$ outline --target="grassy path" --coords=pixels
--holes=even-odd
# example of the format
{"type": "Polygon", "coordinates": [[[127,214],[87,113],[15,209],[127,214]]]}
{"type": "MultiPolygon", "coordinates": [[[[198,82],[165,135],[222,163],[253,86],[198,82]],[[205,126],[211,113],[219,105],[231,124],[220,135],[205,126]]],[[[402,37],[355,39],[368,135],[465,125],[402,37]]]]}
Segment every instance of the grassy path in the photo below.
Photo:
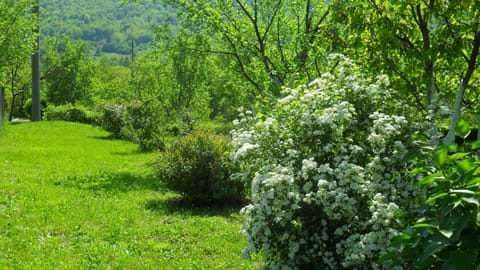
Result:
{"type": "Polygon", "coordinates": [[[236,210],[199,210],[179,207],[174,200],[176,195],[163,190],[147,165],[154,158],[154,154],[138,153],[135,145],[121,141],[108,139],[108,134],[101,130],[85,125],[60,122],[36,122],[6,126],[0,138],[0,269],[250,269],[255,268],[253,262],[240,259],[240,253],[246,243],[239,233],[241,220],[236,210]]]}

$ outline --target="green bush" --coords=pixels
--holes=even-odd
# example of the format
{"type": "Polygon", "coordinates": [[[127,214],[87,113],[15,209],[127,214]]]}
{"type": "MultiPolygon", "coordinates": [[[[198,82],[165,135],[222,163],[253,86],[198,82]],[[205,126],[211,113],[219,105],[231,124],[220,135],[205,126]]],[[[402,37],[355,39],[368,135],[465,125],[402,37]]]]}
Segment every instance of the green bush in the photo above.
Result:
{"type": "MultiPolygon", "coordinates": [[[[414,173],[428,174],[418,182],[418,186],[426,195],[424,203],[419,206],[415,216],[417,220],[407,230],[392,241],[393,251],[383,257],[383,261],[390,261],[393,267],[402,267],[406,269],[455,269],[476,270],[480,264],[480,140],[470,144],[458,145],[443,145],[438,147],[435,153],[434,166],[425,166],[416,168],[414,173]]],[[[460,137],[465,138],[468,132],[460,137]]]]}
{"type": "Polygon", "coordinates": [[[117,138],[121,138],[122,134],[121,133],[122,129],[125,125],[124,117],[125,111],[126,113],[127,106],[119,104],[113,103],[110,103],[102,105],[101,110],[102,111],[100,119],[98,121],[101,127],[107,131],[111,132],[113,136],[117,138]]]}
{"type": "Polygon", "coordinates": [[[163,118],[159,109],[158,102],[154,100],[148,100],[150,101],[132,103],[128,105],[125,113],[123,116],[123,121],[124,125],[121,129],[121,136],[138,144],[141,150],[145,151],[158,150],[163,150],[165,145],[163,138],[163,133],[160,128],[163,122],[163,118]]]}
{"type": "Polygon", "coordinates": [[[94,123],[95,119],[95,113],[82,106],[77,105],[67,104],[68,105],[53,106],[49,106],[46,110],[43,117],[47,120],[56,120],[63,121],[76,122],[90,124],[94,123]]]}
{"type": "Polygon", "coordinates": [[[182,194],[184,198],[195,203],[202,204],[211,204],[221,202],[227,203],[237,201],[242,198],[243,190],[243,186],[241,182],[230,179],[231,165],[228,154],[229,150],[228,144],[224,137],[216,135],[203,131],[197,131],[189,135],[180,138],[163,153],[159,157],[155,164],[157,174],[164,182],[166,187],[182,194]]]}

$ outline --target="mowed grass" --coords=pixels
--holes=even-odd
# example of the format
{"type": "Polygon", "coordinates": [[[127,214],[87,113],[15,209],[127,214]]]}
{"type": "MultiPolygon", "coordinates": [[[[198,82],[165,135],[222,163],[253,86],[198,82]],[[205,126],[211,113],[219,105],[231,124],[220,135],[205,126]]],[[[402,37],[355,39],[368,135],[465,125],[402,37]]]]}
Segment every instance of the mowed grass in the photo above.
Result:
{"type": "Polygon", "coordinates": [[[239,233],[242,221],[237,209],[198,209],[177,204],[178,195],[165,190],[148,165],[155,157],[155,153],[138,153],[136,145],[119,140],[111,140],[105,131],[86,125],[62,122],[37,122],[7,125],[0,136],[0,269],[256,269],[256,262],[240,259],[240,253],[247,243],[239,233]]]}

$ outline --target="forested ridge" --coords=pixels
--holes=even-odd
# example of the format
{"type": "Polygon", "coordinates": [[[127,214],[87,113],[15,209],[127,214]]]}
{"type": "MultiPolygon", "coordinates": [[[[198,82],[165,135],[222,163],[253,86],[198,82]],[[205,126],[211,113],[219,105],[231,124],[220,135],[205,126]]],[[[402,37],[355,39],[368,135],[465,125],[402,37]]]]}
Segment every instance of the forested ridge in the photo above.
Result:
{"type": "Polygon", "coordinates": [[[135,50],[140,52],[151,46],[154,38],[153,33],[153,27],[163,24],[176,24],[177,19],[176,14],[172,9],[165,5],[157,2],[146,1],[141,3],[135,3],[123,4],[116,0],[106,0],[102,1],[90,0],[71,1],[65,0],[45,0],[40,4],[42,5],[41,28],[43,38],[50,37],[60,37],[64,35],[68,36],[73,40],[81,40],[89,42],[89,48],[97,55],[101,55],[102,52],[110,53],[127,54],[131,54],[131,41],[134,41],[135,50]]]}

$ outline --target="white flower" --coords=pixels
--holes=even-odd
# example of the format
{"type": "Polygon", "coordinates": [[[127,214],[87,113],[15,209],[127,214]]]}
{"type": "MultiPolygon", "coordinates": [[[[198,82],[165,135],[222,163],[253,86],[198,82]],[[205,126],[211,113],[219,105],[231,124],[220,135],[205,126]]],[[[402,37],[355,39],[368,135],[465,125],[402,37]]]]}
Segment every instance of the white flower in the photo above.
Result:
{"type": "Polygon", "coordinates": [[[242,231],[246,237],[251,252],[262,250],[264,258],[270,263],[266,268],[298,268],[297,262],[317,261],[323,263],[326,269],[359,268],[381,269],[376,262],[379,255],[387,249],[390,239],[397,233],[396,220],[405,203],[410,203],[415,193],[401,161],[412,145],[405,133],[414,128],[400,112],[409,108],[400,102],[392,102],[394,90],[386,88],[388,81],[384,75],[371,80],[360,73],[351,61],[340,55],[334,55],[332,59],[340,60],[334,73],[326,73],[306,86],[284,90],[285,97],[261,114],[266,115],[264,122],[245,111],[245,117],[232,133],[233,159],[241,161],[238,177],[252,186],[251,205],[241,210],[246,216],[242,231]],[[362,108],[361,114],[353,108],[362,108]]]}
{"type": "Polygon", "coordinates": [[[319,179],[317,185],[319,189],[321,189],[325,187],[328,187],[329,186],[329,182],[323,179],[319,179]]]}
{"type": "Polygon", "coordinates": [[[309,158],[311,159],[306,159],[302,160],[302,172],[308,172],[316,169],[317,167],[317,163],[312,159],[314,158],[309,158]]]}
{"type": "Polygon", "coordinates": [[[248,143],[243,144],[243,146],[238,149],[234,154],[233,160],[235,161],[240,159],[247,155],[248,152],[259,147],[259,145],[255,144],[251,144],[247,142],[248,143]]]}
{"type": "Polygon", "coordinates": [[[295,98],[291,95],[289,95],[279,100],[278,101],[279,104],[286,103],[288,103],[294,99],[295,98]]]}

